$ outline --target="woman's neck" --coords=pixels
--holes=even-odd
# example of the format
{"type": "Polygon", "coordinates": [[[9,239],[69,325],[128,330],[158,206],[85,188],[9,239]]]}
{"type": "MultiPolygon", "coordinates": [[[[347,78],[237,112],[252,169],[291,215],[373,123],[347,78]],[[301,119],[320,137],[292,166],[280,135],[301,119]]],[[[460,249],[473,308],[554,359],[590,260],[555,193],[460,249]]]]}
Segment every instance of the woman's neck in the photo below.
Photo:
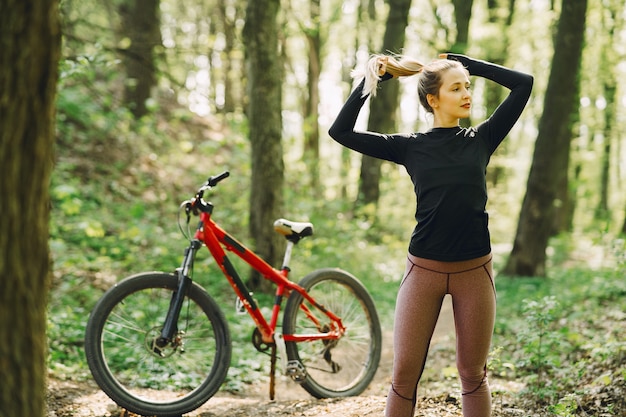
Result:
{"type": "Polygon", "coordinates": [[[459,121],[458,117],[457,119],[442,120],[439,118],[435,118],[433,122],[433,128],[448,128],[455,127],[459,126],[459,121]]]}

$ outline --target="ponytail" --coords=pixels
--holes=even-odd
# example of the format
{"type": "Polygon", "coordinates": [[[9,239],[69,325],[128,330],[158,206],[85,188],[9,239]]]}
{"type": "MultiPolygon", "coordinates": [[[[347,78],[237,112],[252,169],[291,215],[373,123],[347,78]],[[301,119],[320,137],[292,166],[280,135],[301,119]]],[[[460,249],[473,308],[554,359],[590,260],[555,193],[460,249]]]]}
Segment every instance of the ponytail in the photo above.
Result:
{"type": "Polygon", "coordinates": [[[394,77],[409,76],[417,74],[421,72],[423,67],[422,63],[410,57],[399,55],[391,55],[375,54],[370,57],[364,69],[352,71],[351,76],[356,79],[365,78],[365,82],[362,95],[364,97],[370,94],[374,97],[376,94],[378,82],[381,80],[381,76],[388,73],[394,77]]]}

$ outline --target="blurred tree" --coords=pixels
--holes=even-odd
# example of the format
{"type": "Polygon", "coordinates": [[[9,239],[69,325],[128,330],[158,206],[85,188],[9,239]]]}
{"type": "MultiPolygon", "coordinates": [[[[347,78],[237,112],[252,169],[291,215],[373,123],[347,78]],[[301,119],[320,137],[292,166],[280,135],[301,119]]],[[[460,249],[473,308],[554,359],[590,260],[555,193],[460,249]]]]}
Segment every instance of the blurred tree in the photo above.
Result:
{"type": "MultiPolygon", "coordinates": [[[[497,64],[504,65],[507,58],[510,43],[509,38],[510,27],[513,21],[515,6],[515,0],[488,0],[488,21],[483,25],[488,29],[486,38],[480,42],[481,46],[484,51],[484,59],[497,64]]],[[[489,169],[487,173],[487,181],[493,186],[497,185],[500,181],[506,179],[507,164],[504,159],[499,156],[505,156],[511,152],[509,140],[504,140],[497,149],[490,162],[489,169]]],[[[485,89],[485,100],[486,114],[492,114],[501,102],[505,93],[505,89],[495,83],[488,83],[485,89]]]]}
{"type": "Polygon", "coordinates": [[[238,65],[241,55],[237,49],[239,48],[238,39],[237,20],[241,18],[243,4],[235,0],[218,0],[217,5],[218,14],[221,25],[224,38],[224,46],[221,52],[221,58],[223,69],[223,75],[224,95],[222,107],[217,109],[224,113],[232,113],[241,108],[243,99],[239,93],[241,89],[241,69],[238,65]]]}
{"type": "MultiPolygon", "coordinates": [[[[251,145],[252,168],[250,190],[250,233],[256,245],[255,251],[271,264],[276,264],[280,259],[283,241],[273,229],[273,222],[280,214],[283,202],[284,167],[282,141],[282,93],[283,65],[279,55],[277,15],[281,0],[256,0],[248,2],[243,33],[247,64],[248,98],[247,115],[249,123],[249,137],[251,145]]],[[[254,272],[249,282],[252,288],[262,290],[267,287],[264,279],[254,272]]]]}
{"type": "Polygon", "coordinates": [[[615,136],[615,127],[618,121],[619,101],[617,90],[618,81],[617,76],[618,64],[620,57],[618,52],[620,40],[618,34],[622,31],[624,23],[623,4],[620,8],[621,2],[607,0],[601,10],[600,24],[607,36],[602,37],[602,44],[600,50],[600,58],[597,64],[599,77],[601,81],[601,95],[604,99],[606,106],[603,111],[603,122],[602,135],[603,141],[601,161],[601,171],[599,185],[599,198],[594,215],[596,220],[608,221],[611,217],[611,208],[609,202],[610,192],[609,188],[612,150],[612,143],[615,136]]]}
{"type": "Polygon", "coordinates": [[[321,71],[321,47],[322,45],[320,15],[320,0],[310,0],[309,5],[309,15],[308,24],[304,25],[303,31],[307,40],[308,50],[308,87],[304,113],[304,151],[303,153],[304,161],[308,168],[309,184],[313,192],[313,196],[318,196],[321,189],[319,186],[319,104],[320,100],[319,89],[319,83],[321,71]]]}
{"type": "Polygon", "coordinates": [[[451,52],[462,54],[464,54],[467,49],[469,36],[469,25],[471,17],[473,2],[473,0],[453,0],[455,21],[456,25],[456,37],[454,45],[451,48],[451,52]]]}
{"type": "Polygon", "coordinates": [[[546,252],[548,242],[554,231],[555,207],[558,203],[557,198],[558,188],[568,173],[572,115],[577,113],[579,82],[579,73],[584,40],[587,0],[563,0],[555,41],[553,61],[544,100],[543,113],[539,122],[538,134],[527,184],[527,190],[523,202],[513,247],[504,270],[505,274],[517,276],[545,276],[546,252]]]}
{"type": "MultiPolygon", "coordinates": [[[[454,6],[454,14],[456,30],[455,41],[449,51],[460,54],[465,54],[468,48],[470,20],[472,12],[473,0],[453,0],[452,2],[454,6]]],[[[472,124],[469,118],[460,121],[461,125],[465,126],[469,126],[472,124]]]]}
{"type": "MultiPolygon", "coordinates": [[[[622,235],[626,235],[626,215],[625,213],[625,218],[621,228],[620,233],[622,235]]],[[[625,212],[626,214],[626,209],[625,212]]]]}
{"type": "MultiPolygon", "coordinates": [[[[370,101],[370,110],[368,124],[368,129],[379,132],[391,132],[395,130],[397,125],[396,114],[398,108],[399,82],[391,82],[378,92],[376,99],[370,101]]],[[[401,53],[404,47],[406,36],[405,32],[407,26],[411,0],[388,0],[389,8],[381,51],[388,52],[401,53]]],[[[362,156],[359,187],[356,204],[359,208],[370,204],[377,205],[380,195],[380,181],[382,160],[365,155],[362,156]]]]}
{"type": "Polygon", "coordinates": [[[162,44],[160,27],[159,6],[159,0],[123,0],[118,8],[121,19],[121,29],[120,38],[123,38],[121,48],[124,66],[127,78],[125,82],[124,99],[126,104],[135,117],[139,118],[147,113],[146,101],[150,98],[152,89],[156,84],[156,66],[154,56],[154,48],[162,44]]]}
{"type": "Polygon", "coordinates": [[[49,197],[49,185],[52,167],[54,135],[54,111],[61,41],[58,10],[60,4],[55,0],[5,0],[0,3],[0,127],[0,164],[2,171],[0,179],[0,279],[2,286],[0,297],[0,371],[3,377],[0,386],[0,417],[41,417],[46,415],[46,310],[50,278],[50,256],[48,247],[50,202],[49,197]]]}

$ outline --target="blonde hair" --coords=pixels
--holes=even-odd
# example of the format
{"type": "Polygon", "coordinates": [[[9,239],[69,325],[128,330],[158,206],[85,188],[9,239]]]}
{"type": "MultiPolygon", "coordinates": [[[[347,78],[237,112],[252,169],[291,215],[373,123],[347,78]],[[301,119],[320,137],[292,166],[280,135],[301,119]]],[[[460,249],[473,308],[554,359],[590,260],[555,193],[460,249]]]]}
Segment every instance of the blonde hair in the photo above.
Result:
{"type": "Polygon", "coordinates": [[[447,59],[438,59],[426,65],[415,59],[404,55],[393,55],[375,54],[370,57],[364,69],[356,70],[352,71],[352,77],[356,79],[365,78],[365,80],[362,97],[369,95],[375,98],[379,80],[386,73],[390,73],[394,78],[419,74],[418,87],[418,94],[420,102],[427,112],[433,113],[432,108],[428,102],[427,97],[429,94],[437,97],[442,83],[442,74],[449,69],[454,68],[462,68],[467,71],[459,61],[447,59]]]}
{"type": "Polygon", "coordinates": [[[411,76],[420,73],[424,65],[420,62],[410,57],[401,55],[395,55],[373,54],[369,59],[366,64],[364,69],[356,69],[352,71],[352,77],[356,79],[365,78],[365,82],[363,92],[363,97],[370,95],[375,98],[378,83],[383,75],[387,72],[394,77],[411,76]]]}

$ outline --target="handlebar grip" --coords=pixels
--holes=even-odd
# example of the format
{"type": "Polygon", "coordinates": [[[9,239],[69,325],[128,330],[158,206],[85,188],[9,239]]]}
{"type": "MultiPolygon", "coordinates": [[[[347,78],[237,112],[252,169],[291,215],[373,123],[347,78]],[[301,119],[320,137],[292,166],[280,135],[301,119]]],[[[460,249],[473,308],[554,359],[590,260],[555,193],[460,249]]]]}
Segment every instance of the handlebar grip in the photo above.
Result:
{"type": "Polygon", "coordinates": [[[207,181],[207,185],[211,187],[213,187],[222,180],[226,178],[230,175],[229,171],[225,171],[215,176],[211,176],[207,181]]]}

